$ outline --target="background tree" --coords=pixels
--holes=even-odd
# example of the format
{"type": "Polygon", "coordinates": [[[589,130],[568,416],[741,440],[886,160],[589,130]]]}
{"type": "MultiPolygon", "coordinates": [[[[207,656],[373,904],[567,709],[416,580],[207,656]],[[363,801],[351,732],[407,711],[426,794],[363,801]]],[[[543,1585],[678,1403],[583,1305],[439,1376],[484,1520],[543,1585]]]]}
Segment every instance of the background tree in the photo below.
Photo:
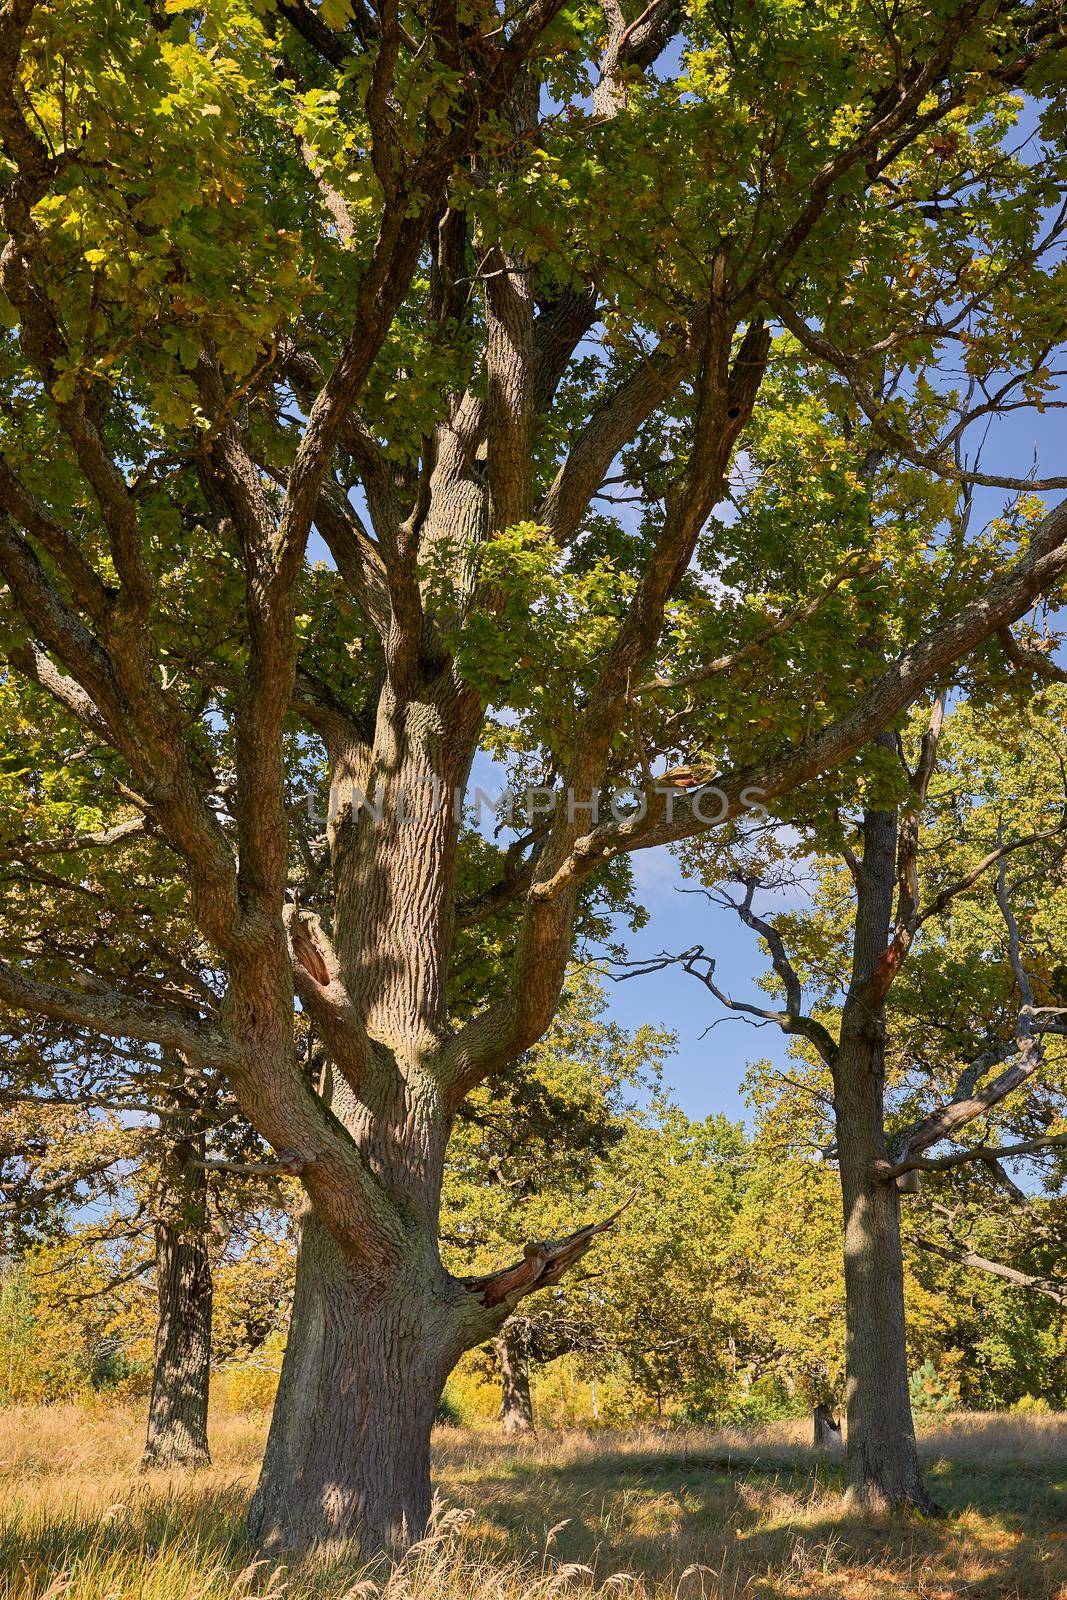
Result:
{"type": "MultiPolygon", "coordinates": [[[[100,1296],[153,1277],[156,1291],[147,1434],[142,1467],[186,1468],[209,1464],[208,1405],[212,1359],[212,1266],[243,1245],[255,1217],[265,1220],[280,1207],[275,1164],[264,1162],[262,1149],[231,1101],[214,1102],[211,1090],[171,1060],[132,1062],[37,1026],[32,1037],[10,1038],[0,1088],[5,1250],[24,1252],[34,1241],[49,1241],[61,1254],[47,1276],[38,1269],[39,1292],[54,1305],[89,1292],[80,1282],[70,1283],[62,1254],[98,1251],[100,1296]]],[[[121,1296],[116,1316],[129,1320],[121,1296]]]]}
{"type": "MultiPolygon", "coordinates": [[[[981,1164],[924,1179],[921,1194],[908,1199],[903,1211],[907,1361],[913,1405],[922,1388],[919,1372],[931,1373],[958,1405],[973,1410],[1005,1409],[1018,1405],[1059,1409],[1063,1402],[1065,1325],[1055,1299],[1026,1289],[1027,1278],[1041,1278],[1054,1288],[1057,1250],[1062,1261],[1059,1196],[1036,1188],[1014,1201],[981,1164]],[[959,1245],[988,1264],[965,1266],[959,1245]],[[1000,1264],[1019,1277],[998,1278],[987,1269],[1000,1264]],[[929,1252],[928,1242],[947,1254],[929,1252]]],[[[823,1399],[836,1411],[845,1393],[845,1316],[839,1181],[832,1164],[818,1157],[830,1131],[817,1069],[799,1058],[783,1073],[764,1061],[751,1068],[749,1093],[754,1110],[754,1131],[741,1209],[727,1241],[720,1270],[740,1371],[758,1384],[761,1379],[808,1410],[823,1399]]]]}
{"type": "Polygon", "coordinates": [[[507,1432],[522,1432],[534,1424],[529,1370],[569,1355],[591,1380],[622,1377],[636,1405],[647,1403],[655,1415],[716,1416],[725,1403],[729,1361],[719,1264],[742,1188],[746,1145],[740,1130],[722,1118],[691,1122],[660,1086],[662,1063],[671,1036],[647,1026],[629,1034],[604,1018],[601,988],[587,970],[572,975],[555,1023],[508,1084],[506,1096],[472,1095],[451,1144],[442,1211],[442,1235],[449,1261],[471,1274],[504,1254],[520,1252],[529,1237],[553,1236],[576,1211],[623,1209],[589,1271],[574,1274],[506,1323],[496,1343],[502,1388],[501,1420],[507,1432]]]}
{"type": "MultiPolygon", "coordinates": [[[[959,710],[946,755],[941,699],[934,702],[910,760],[904,741],[881,744],[891,764],[876,781],[885,796],[903,776],[903,805],[869,797],[855,823],[860,842],[852,849],[842,808],[829,813],[845,862],[836,868],[823,859],[822,899],[813,915],[762,915],[755,905],[767,859],[791,858],[794,877],[820,836],[813,831],[784,846],[772,836],[763,859],[734,861],[744,894],[711,890],[760,936],[771,958],[780,1007],[733,999],[715,981],[715,962],[699,948],[636,967],[645,971],[678,959],[724,1005],[754,1020],[775,1023],[822,1067],[811,1085],[809,1115],[829,1120],[821,1142],[839,1166],[844,1207],[848,1453],[852,1488],[865,1503],[928,1503],[919,1473],[910,1414],[899,1198],[920,1170],[947,1171],[977,1160],[996,1170],[1002,1159],[1052,1152],[1064,1144],[1048,1101],[1062,1091],[1062,1067],[1045,1043],[1061,1029],[1056,1005],[1039,1006],[1022,950],[1016,893],[1007,886],[1009,862],[1028,860],[1029,918],[1062,874],[1062,728],[1046,713],[1038,740],[1018,742],[1013,759],[989,762],[991,747],[976,734],[970,708],[959,710]],[[990,966],[990,920],[970,904],[992,877],[994,928],[1010,978],[990,966]],[[914,973],[912,988],[898,995],[900,976],[914,973]],[[1009,1142],[1003,1130],[1014,1126],[1029,1136],[1009,1142]],[[815,997],[805,1005],[804,986],[814,987],[815,997]],[[925,1153],[948,1142],[947,1153],[925,1153]]],[[[731,870],[722,853],[705,864],[711,875],[731,870]]]]}
{"type": "MultiPolygon", "coordinates": [[[[86,1233],[68,1220],[74,1200],[91,1216],[90,1237],[114,1250],[116,1280],[154,1275],[158,1299],[144,1467],[192,1467],[208,1464],[207,1414],[211,1364],[212,1260],[221,1254],[212,1236],[223,1217],[245,1217],[278,1201],[268,1174],[256,1173],[269,1155],[245,1121],[220,1075],[191,1065],[180,1054],[117,1040],[39,1016],[14,1015],[4,1020],[0,1092],[7,1155],[8,1209],[17,1228],[40,1235],[48,1216],[59,1217],[72,1241],[86,1233]]],[[[0,735],[4,880],[0,892],[0,948],[10,961],[35,951],[37,971],[64,978],[74,969],[82,986],[139,983],[195,1017],[197,1004],[220,993],[224,980],[183,913],[183,888],[173,880],[173,859],[146,836],[142,821],[122,797],[106,811],[84,750],[45,697],[20,703],[10,678],[1,691],[9,716],[0,735]]]]}
{"type": "Polygon", "coordinates": [[[586,1288],[587,1316],[599,1333],[593,1356],[607,1372],[620,1363],[634,1391],[653,1405],[655,1416],[695,1421],[721,1417],[738,1398],[727,1394],[736,1375],[736,1354],[724,1265],[742,1189],[747,1154],[741,1129],[721,1115],[693,1121],[664,1098],[631,1126],[613,1161],[618,1186],[628,1185],[635,1197],[597,1256],[597,1270],[586,1288]]]}
{"type": "Polygon", "coordinates": [[[834,1173],[826,1163],[812,1159],[825,1139],[827,1111],[824,1088],[815,1073],[781,1075],[766,1061],[750,1067],[746,1085],[753,1123],[736,1219],[725,1242],[719,1270],[726,1315],[734,1341],[738,1371],[794,1397],[809,1412],[821,1401],[836,1412],[844,1395],[844,1289],[840,1243],[840,1189],[834,1173]]]}

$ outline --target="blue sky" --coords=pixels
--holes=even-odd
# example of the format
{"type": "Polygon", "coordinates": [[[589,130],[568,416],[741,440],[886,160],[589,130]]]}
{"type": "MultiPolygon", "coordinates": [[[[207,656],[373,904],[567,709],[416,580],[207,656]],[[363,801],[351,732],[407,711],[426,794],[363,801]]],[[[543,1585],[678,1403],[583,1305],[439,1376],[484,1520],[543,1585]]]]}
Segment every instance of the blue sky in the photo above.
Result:
{"type": "MultiPolygon", "coordinates": [[[[746,1115],[740,1088],[748,1060],[767,1058],[783,1065],[787,1059],[787,1042],[774,1026],[755,1028],[724,1010],[698,980],[679,969],[668,969],[619,984],[609,983],[607,999],[611,1016],[630,1029],[648,1021],[672,1029],[678,1037],[678,1049],[668,1063],[666,1076],[682,1109],[694,1117],[720,1111],[735,1119],[746,1115]]],[[[681,892],[685,883],[675,859],[663,848],[637,854],[634,863],[638,895],[651,914],[646,928],[626,936],[633,959],[667,950],[679,952],[699,943],[716,959],[716,981],[733,998],[767,1000],[756,988],[756,980],[767,965],[755,936],[734,913],[710,903],[704,896],[681,892]]],[[[774,903],[766,896],[764,910],[774,903]]]]}
{"type": "MultiPolygon", "coordinates": [[[[667,1076],[679,1104],[692,1117],[720,1111],[735,1119],[747,1116],[741,1089],[748,1061],[766,1058],[783,1067],[788,1059],[788,1043],[773,1026],[756,1028],[723,1010],[698,980],[678,969],[668,969],[619,984],[607,984],[608,1013],[629,1029],[649,1022],[672,1029],[678,1037],[678,1049],[668,1064],[667,1076]]],[[[675,858],[663,847],[634,855],[637,894],[650,913],[647,927],[633,934],[620,922],[620,939],[627,943],[632,958],[651,957],[666,949],[674,954],[698,943],[717,960],[716,980],[732,997],[761,1000],[756,981],[768,967],[757,937],[730,911],[710,903],[704,896],[683,892],[687,885],[675,858]]],[[[1067,413],[1051,410],[1044,413],[1016,412],[1000,418],[990,430],[982,454],[982,471],[1024,477],[1037,459],[1039,475],[1067,476],[1067,413]]],[[[1002,509],[1010,498],[1004,491],[978,490],[973,531],[1002,509]]],[[[479,766],[480,781],[492,793],[494,780],[479,766]]],[[[767,895],[757,909],[774,909],[775,902],[767,895]]],[[[1059,497],[1054,493],[1045,497],[1050,505],[1059,497]]]]}

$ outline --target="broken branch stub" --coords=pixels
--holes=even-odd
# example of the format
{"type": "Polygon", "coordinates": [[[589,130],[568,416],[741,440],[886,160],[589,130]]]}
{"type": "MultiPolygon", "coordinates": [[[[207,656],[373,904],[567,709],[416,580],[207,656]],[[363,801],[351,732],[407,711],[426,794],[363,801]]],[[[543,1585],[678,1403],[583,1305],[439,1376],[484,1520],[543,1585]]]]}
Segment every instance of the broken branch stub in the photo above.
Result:
{"type": "Polygon", "coordinates": [[[480,1298],[487,1308],[516,1304],[522,1298],[537,1289],[555,1285],[586,1252],[597,1235],[608,1230],[637,1195],[635,1189],[614,1213],[598,1222],[586,1224],[560,1241],[532,1241],[525,1244],[523,1261],[490,1275],[465,1280],[467,1288],[480,1298]]]}

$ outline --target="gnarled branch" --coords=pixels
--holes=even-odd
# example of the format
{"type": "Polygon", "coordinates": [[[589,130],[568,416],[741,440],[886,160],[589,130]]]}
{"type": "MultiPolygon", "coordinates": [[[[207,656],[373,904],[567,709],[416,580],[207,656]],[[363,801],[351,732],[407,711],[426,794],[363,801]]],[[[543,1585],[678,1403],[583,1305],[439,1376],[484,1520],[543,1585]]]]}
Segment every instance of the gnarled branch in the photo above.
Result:
{"type": "Polygon", "coordinates": [[[524,1248],[523,1260],[510,1267],[486,1276],[461,1280],[469,1291],[477,1296],[486,1308],[506,1307],[511,1310],[521,1299],[539,1289],[553,1286],[586,1254],[596,1236],[610,1228],[636,1195],[635,1190],[614,1213],[598,1222],[584,1225],[560,1241],[528,1242],[524,1248]]]}

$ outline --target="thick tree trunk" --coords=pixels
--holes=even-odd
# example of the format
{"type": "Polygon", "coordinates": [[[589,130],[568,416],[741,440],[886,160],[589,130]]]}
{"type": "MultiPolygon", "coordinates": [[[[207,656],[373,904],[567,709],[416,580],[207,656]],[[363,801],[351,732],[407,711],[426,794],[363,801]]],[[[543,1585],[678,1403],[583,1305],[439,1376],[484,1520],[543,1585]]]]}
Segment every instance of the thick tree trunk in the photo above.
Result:
{"type": "Polygon", "coordinates": [[[512,1319],[505,1326],[497,1343],[502,1379],[502,1393],[499,1419],[505,1434],[512,1435],[532,1432],[534,1427],[529,1370],[529,1339],[526,1324],[520,1319],[512,1319]]]}
{"type": "Polygon", "coordinates": [[[895,874],[896,814],[872,811],[865,816],[863,870],[858,896],[852,983],[842,1013],[840,1046],[834,1069],[837,1142],[843,1205],[846,1312],[846,1444],[850,1496],[865,1509],[878,1511],[909,1504],[928,1512],[937,1509],[924,1489],[918,1462],[909,1394],[898,1190],[875,1175],[875,1163],[887,1157],[884,1121],[885,1047],[885,1006],[871,1003],[869,983],[887,948],[895,874]]]}
{"type": "Polygon", "coordinates": [[[210,1465],[207,1431],[211,1349],[212,1279],[206,1228],[206,1184],[204,1172],[195,1173],[184,1164],[196,1144],[190,1137],[178,1137],[172,1154],[177,1176],[155,1228],[158,1313],[146,1443],[140,1469],[191,1469],[210,1465]]]}
{"type": "MultiPolygon", "coordinates": [[[[560,1279],[606,1223],[580,1229],[563,1240],[526,1247],[522,1262],[481,1280],[461,1282],[444,1271],[438,1252],[439,1209],[446,1150],[463,1077],[457,1064],[443,1063],[452,1037],[448,992],[460,802],[476,744],[482,709],[472,694],[444,677],[435,691],[439,698],[398,703],[388,685],[380,698],[373,750],[341,748],[331,754],[330,835],[336,892],[330,941],[345,999],[338,1008],[322,983],[314,950],[297,979],[332,1058],[321,1093],[359,1153],[333,1165],[317,1150],[303,1173],[310,1204],[302,1221],[291,1329],[261,1474],[249,1516],[250,1537],[267,1553],[352,1540],[364,1554],[403,1547],[424,1532],[430,1508],[429,1444],[435,1413],[447,1377],[463,1351],[494,1336],[523,1295],[560,1279]]],[[[250,969],[236,1011],[252,1055],[264,1030],[262,1000],[250,969]]]]}
{"type": "Polygon", "coordinates": [[[495,1334],[507,1310],[492,1314],[440,1265],[437,1238],[440,1193],[452,1112],[437,1074],[437,1054],[448,1033],[446,991],[457,839],[456,790],[463,792],[476,737],[476,707],[458,711],[427,701],[397,706],[388,686],[380,700],[373,750],[338,751],[331,756],[331,842],[336,893],[332,935],[349,1002],[367,1036],[367,1047],[354,1058],[334,1060],[324,1091],[332,1112],[352,1137],[396,1225],[377,1244],[373,1227],[345,1242],[312,1205],[303,1215],[290,1332],[262,1470],[249,1517],[249,1534],[261,1549],[272,1552],[352,1540],[366,1553],[400,1548],[423,1533],[430,1508],[429,1441],[445,1380],[464,1349],[495,1334]]]}
{"type": "Polygon", "coordinates": [[[292,1324],[261,1474],[249,1516],[249,1533],[259,1547],[271,1553],[352,1539],[366,1553],[399,1549],[424,1533],[430,1509],[429,1451],[435,1410],[448,1374],[469,1341],[460,1331],[463,1311],[458,1298],[472,1299],[434,1263],[433,1254],[408,1262],[390,1279],[373,1280],[347,1259],[325,1227],[309,1209],[302,1220],[292,1324]]]}

